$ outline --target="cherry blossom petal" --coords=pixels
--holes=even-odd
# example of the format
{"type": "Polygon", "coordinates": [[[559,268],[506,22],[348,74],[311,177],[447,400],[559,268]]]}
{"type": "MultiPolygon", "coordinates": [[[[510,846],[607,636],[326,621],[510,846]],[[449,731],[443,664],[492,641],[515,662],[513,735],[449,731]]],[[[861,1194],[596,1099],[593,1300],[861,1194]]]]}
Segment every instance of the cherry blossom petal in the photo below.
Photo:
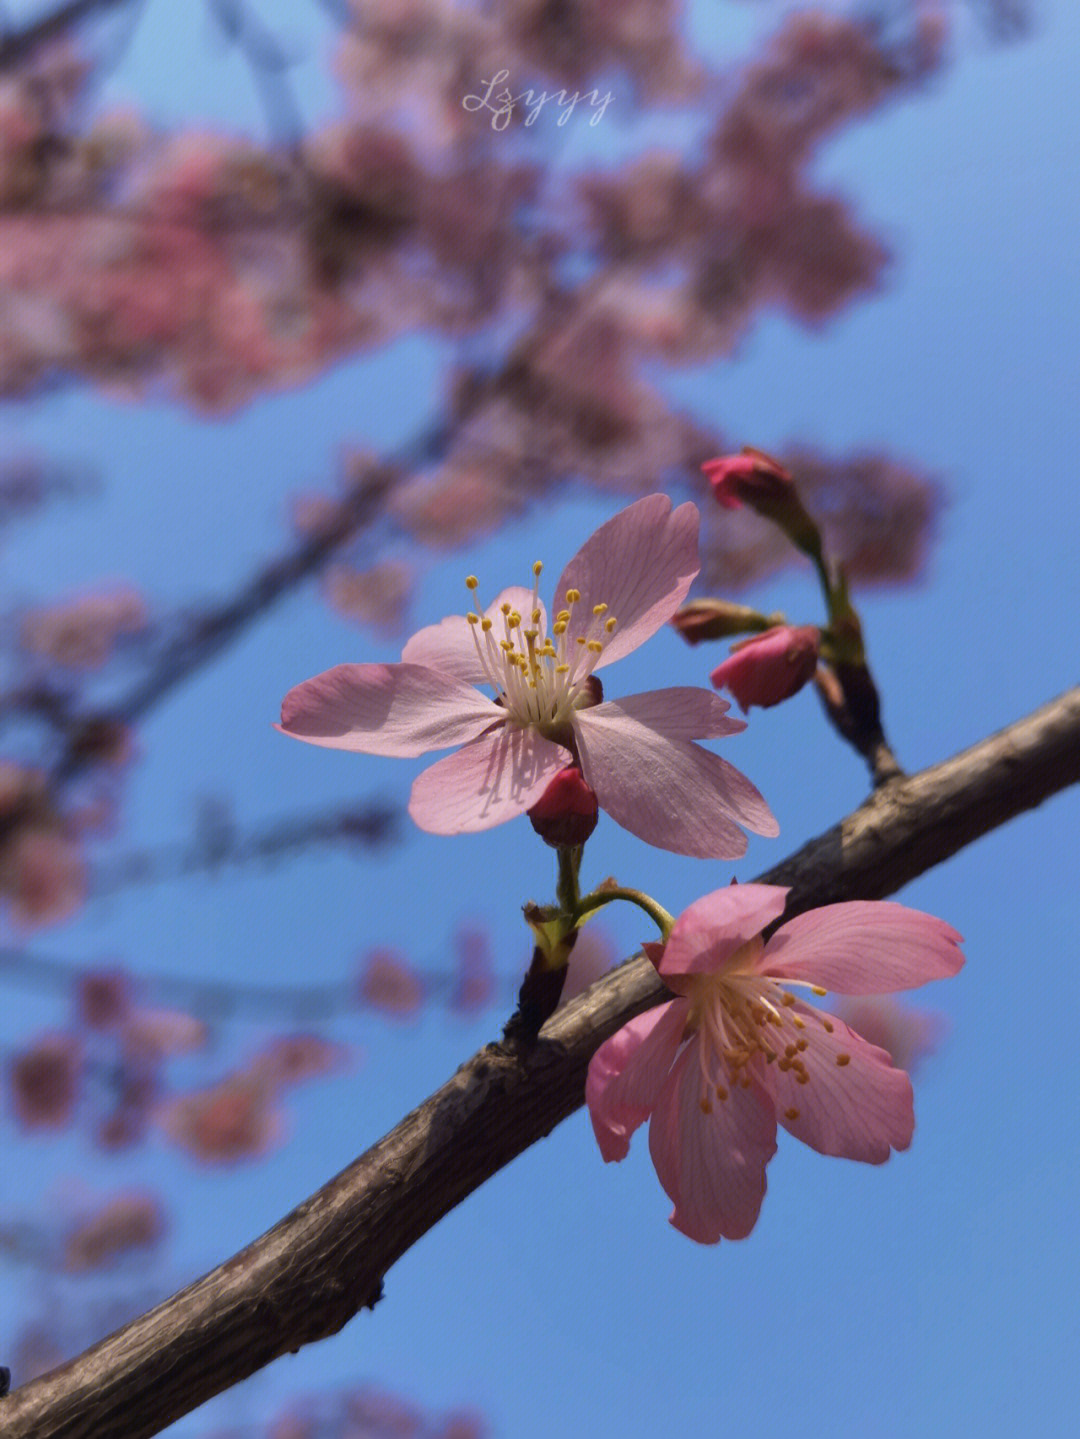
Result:
{"type": "Polygon", "coordinates": [[[586,1102],[601,1154],[606,1161],[620,1160],[627,1155],[631,1135],[648,1117],[667,1078],[680,1045],[689,1011],[689,1002],[679,999],[653,1009],[629,1022],[599,1048],[591,1059],[586,1084],[586,1102]]]}
{"type": "Polygon", "coordinates": [[[570,761],[569,752],[530,729],[509,725],[479,738],[426,769],[414,782],[408,808],[415,823],[427,832],[446,835],[487,830],[526,811],[538,799],[556,773],[570,761]]]}
{"type": "Polygon", "coordinates": [[[411,664],[340,664],[291,689],[282,703],[281,732],[320,746],[387,756],[409,757],[471,741],[493,724],[501,724],[506,715],[478,690],[452,675],[411,664]]]}
{"type": "Polygon", "coordinates": [[[590,707],[588,713],[594,721],[598,714],[601,720],[625,717],[649,728],[669,739],[685,741],[722,737],[740,732],[746,728],[746,722],[728,714],[730,704],[718,696],[698,687],[683,686],[646,692],[590,707]]]}
{"type": "Polygon", "coordinates": [[[956,974],[965,960],[958,948],[962,936],[940,919],[889,901],[854,901],[827,906],[804,913],[783,926],[766,946],[759,971],[775,978],[806,981],[843,994],[879,994],[912,988],[929,981],[956,974]]]}
{"type": "Polygon", "coordinates": [[[754,1084],[747,1088],[732,1084],[709,1050],[704,1052],[711,1092],[706,1096],[699,1041],[688,1045],[675,1064],[653,1110],[649,1133],[650,1151],[661,1184],[675,1205],[669,1220],[674,1227],[700,1243],[717,1243],[720,1238],[737,1239],[746,1237],[755,1225],[766,1190],[766,1166],[776,1150],[776,1120],[768,1097],[754,1084]],[[716,1095],[716,1085],[727,1098],[716,1095]]]}
{"type": "Polygon", "coordinates": [[[711,893],[692,903],[677,919],[665,946],[657,971],[666,979],[678,976],[721,972],[737,951],[783,913],[788,889],[764,884],[737,884],[711,893]]]}
{"type": "Polygon", "coordinates": [[[746,852],[746,841],[737,824],[761,834],[776,835],[779,827],[758,790],[734,767],[697,744],[669,739],[613,705],[578,711],[573,720],[583,775],[598,797],[601,808],[626,829],[655,846],[683,854],[709,858],[737,858],[746,852]]]}
{"type": "MultiPolygon", "coordinates": [[[[421,665],[453,675],[473,685],[487,684],[488,680],[477,651],[476,639],[465,615],[450,615],[437,624],[422,628],[408,640],[402,651],[402,662],[421,665]]],[[[500,606],[505,602],[528,618],[533,608],[531,590],[520,586],[504,589],[483,613],[501,626],[500,606]]]]}
{"type": "Polygon", "coordinates": [[[582,593],[567,635],[571,638],[584,633],[593,620],[592,605],[606,603],[606,617],[618,621],[595,668],[609,664],[636,649],[664,625],[683,601],[700,567],[698,555],[698,510],[689,502],[672,511],[670,498],[656,493],[633,503],[597,529],[567,565],[556,588],[553,608],[556,613],[564,606],[567,589],[576,588],[582,593]]]}
{"type": "Polygon", "coordinates": [[[805,1027],[789,1031],[807,1046],[796,1055],[807,1078],[800,1083],[798,1068],[755,1060],[757,1076],[774,1101],[778,1121],[796,1137],[821,1153],[877,1164],[889,1158],[891,1147],[901,1151],[910,1145],[914,1126],[913,1100],[910,1079],[904,1071],[894,1068],[887,1052],[868,1043],[836,1017],[824,1014],[798,1001],[785,1014],[786,1022],[798,1017],[805,1027]]]}

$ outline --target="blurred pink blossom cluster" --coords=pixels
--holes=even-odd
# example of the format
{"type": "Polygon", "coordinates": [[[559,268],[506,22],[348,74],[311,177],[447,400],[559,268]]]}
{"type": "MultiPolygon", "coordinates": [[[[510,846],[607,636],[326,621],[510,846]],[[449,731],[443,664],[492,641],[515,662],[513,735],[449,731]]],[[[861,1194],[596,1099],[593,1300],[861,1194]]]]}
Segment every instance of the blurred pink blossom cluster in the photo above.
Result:
{"type": "Polygon", "coordinates": [[[87,669],[97,668],[109,660],[122,637],[138,634],[146,628],[148,621],[147,607],[143,596],[125,583],[114,587],[26,611],[21,620],[20,643],[24,651],[70,668],[87,669]]]}
{"type": "Polygon", "coordinates": [[[488,1439],[490,1428],[476,1409],[464,1409],[444,1414],[427,1412],[415,1402],[373,1385],[365,1385],[340,1394],[318,1395],[292,1402],[272,1421],[265,1433],[265,1439],[488,1439]]]}
{"type": "Polygon", "coordinates": [[[0,759],[0,896],[7,901],[11,917],[17,926],[25,927],[58,922],[70,916],[82,904],[86,889],[85,867],[74,825],[54,811],[42,773],[8,760],[0,759]]]}
{"type": "Polygon", "coordinates": [[[76,983],[71,1029],[42,1035],[14,1055],[6,1066],[10,1109],[18,1125],[26,1131],[63,1129],[76,1121],[88,1129],[97,1145],[108,1151],[126,1148],[142,1141],[165,1086],[165,1066],[169,1060],[204,1047],[208,1029],[202,1021],[179,1010],[158,1009],[139,1003],[131,979],[121,969],[102,969],[81,974],[76,983]]]}
{"type": "Polygon", "coordinates": [[[281,1101],[285,1091],[298,1084],[345,1068],[353,1057],[348,1047],[314,1034],[276,1036],[252,1056],[246,1065],[208,1088],[169,1097],[157,1110],[157,1120],[167,1137],[203,1164],[224,1164],[259,1158],[278,1146],[287,1135],[287,1116],[281,1101]]]}
{"type": "Polygon", "coordinates": [[[166,1221],[162,1204],[156,1195],[144,1190],[123,1190],[71,1224],[65,1236],[63,1250],[63,1267],[71,1273],[82,1273],[106,1267],[131,1251],[145,1251],[157,1245],[166,1233],[166,1221]]]}

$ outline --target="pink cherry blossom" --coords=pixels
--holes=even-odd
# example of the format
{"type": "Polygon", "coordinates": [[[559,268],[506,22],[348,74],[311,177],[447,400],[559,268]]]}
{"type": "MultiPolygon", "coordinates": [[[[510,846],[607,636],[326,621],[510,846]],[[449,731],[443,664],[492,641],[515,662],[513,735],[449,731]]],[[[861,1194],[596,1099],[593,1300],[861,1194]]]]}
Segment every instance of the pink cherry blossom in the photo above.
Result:
{"type": "MultiPolygon", "coordinates": [[[[381,755],[413,756],[456,745],[462,747],[425,770],[413,784],[409,810],[418,825],[431,833],[452,834],[485,830],[532,809],[559,772],[575,764],[602,808],[623,827],[658,847],[699,857],[733,858],[745,853],[746,841],[738,825],[767,836],[778,833],[777,822],[756,788],[733,766],[694,741],[737,733],[746,725],[727,714],[729,704],[704,690],[680,686],[605,703],[595,671],[633,651],[665,625],[684,598],[698,570],[698,511],[689,502],[674,510],[667,496],[656,494],[635,502],[599,528],[567,565],[556,588],[558,608],[551,621],[537,591],[541,564],[536,562],[532,589],[508,588],[489,606],[424,629],[406,643],[400,664],[342,664],[292,689],[282,704],[281,731],[314,744],[381,755]],[[490,685],[494,699],[475,686],[490,685]]],[[[479,583],[470,575],[466,585],[475,594],[479,583]]]]}
{"type": "Polygon", "coordinates": [[[711,673],[711,682],[716,688],[729,688],[745,714],[754,703],[763,707],[773,706],[793,695],[812,678],[817,666],[820,636],[818,627],[781,625],[733,645],[730,657],[711,673]]]}
{"type": "Polygon", "coordinates": [[[776,1149],[777,1123],[821,1153],[879,1164],[911,1141],[914,1123],[911,1085],[907,1074],[837,1017],[826,1015],[791,992],[788,985],[855,996],[896,991],[955,974],[961,966],[960,936],[941,920],[894,903],[854,901],[800,914],[765,942],[762,931],[782,914],[788,889],[749,883],[714,892],[693,903],[676,921],[666,943],[644,946],[675,999],[633,1020],[598,1049],[590,1065],[585,1096],[602,1156],[609,1161],[625,1158],[632,1133],[650,1116],[649,1149],[662,1185],[674,1204],[670,1223],[702,1244],[750,1234],[766,1190],[766,1167],[776,1149]]]}

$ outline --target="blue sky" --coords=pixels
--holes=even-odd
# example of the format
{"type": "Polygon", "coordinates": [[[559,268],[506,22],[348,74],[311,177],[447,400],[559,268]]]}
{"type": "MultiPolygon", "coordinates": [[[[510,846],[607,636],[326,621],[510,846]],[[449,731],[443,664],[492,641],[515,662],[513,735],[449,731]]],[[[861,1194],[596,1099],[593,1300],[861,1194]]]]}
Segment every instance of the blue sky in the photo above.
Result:
{"type": "MultiPolygon", "coordinates": [[[[1077,1159],[1072,1120],[1080,1093],[1071,1042],[1044,1025],[1074,1011],[1079,806],[1073,792],[982,840],[898,896],[951,922],[966,936],[966,970],[916,998],[948,1018],[951,1035],[917,1078],[914,1146],[879,1169],[821,1158],[782,1135],[760,1221],[748,1241],[703,1250],[674,1232],[641,1135],[624,1165],[604,1167],[580,1112],[445,1219],[388,1276],[385,1301],[334,1339],[284,1361],[169,1432],[188,1437],[274,1411],[289,1395],[371,1379],[440,1409],[476,1403],[500,1436],[653,1435],[733,1425],[775,1439],[796,1427],[845,1439],[1073,1433],[1077,1159]]],[[[813,335],[774,315],[759,322],[734,361],[672,382],[683,402],[765,449],[803,438],[828,448],[889,447],[944,475],[950,499],[927,579],[919,588],[865,595],[860,604],[894,746],[908,769],[945,757],[1076,683],[1079,506],[1071,469],[1079,447],[1075,166],[1080,23],[1075,8],[1047,1],[1033,40],[998,50],[975,46],[924,95],[849,132],[823,154],[818,173],[856,197],[860,215],[895,246],[898,261],[887,292],[813,335]]],[[[416,338],[223,421],[205,422],[166,404],[131,406],[75,390],[0,412],[3,441],[97,460],[108,483],[103,500],[21,529],[6,551],[6,604],[125,574],[162,605],[216,592],[282,542],[287,495],[328,483],[343,441],[391,445],[423,423],[439,399],[440,354],[416,338]]],[[[314,850],[287,868],[124,893],[48,936],[48,949],[82,960],[117,954],[140,973],[231,974],[280,981],[341,978],[364,947],[390,941],[430,964],[459,919],[490,921],[506,974],[528,950],[517,904],[553,891],[549,854],[521,824],[453,841],[420,836],[372,863],[314,850]]],[[[431,1011],[410,1027],[356,1017],[339,1030],[366,1051],[354,1075],[296,1093],[293,1140],[272,1162],[208,1176],[162,1145],[107,1165],[75,1138],[19,1143],[19,1164],[0,1171],[0,1211],[33,1212],[74,1180],[104,1188],[146,1178],[173,1196],[178,1221],[170,1261],[180,1282],[232,1253],[379,1136],[498,1028],[492,1012],[469,1024],[431,1011]]],[[[338,661],[396,657],[396,650],[330,615],[313,589],[295,598],[147,720],[127,807],[129,843],[153,843],[185,832],[194,793],[226,790],[247,822],[375,791],[404,797],[419,764],[362,759],[290,743],[269,728],[290,685],[338,661]]],[[[782,824],[780,841],[756,840],[735,873],[745,880],[854,807],[866,792],[860,763],[829,733],[810,693],[753,720],[723,751],[763,789],[782,824]]],[[[259,121],[198,25],[190,25],[191,56],[177,64],[180,18],[150,5],[133,54],[111,82],[169,120],[259,121]]],[[[537,555],[553,574],[611,509],[583,497],[432,568],[416,601],[418,625],[461,608],[463,574],[478,573],[487,592],[524,580],[537,555]]],[[[672,912],[730,879],[733,867],[663,855],[603,823],[587,853],[588,876],[644,885],[672,912]]],[[[618,689],[701,682],[711,660],[665,633],[618,668],[618,689]]],[[[0,1011],[0,1047],[65,1018],[56,1000],[12,990],[0,1011]]],[[[752,592],[749,600],[812,621],[819,613],[810,577],[796,574],[752,592]]],[[[27,1289],[12,1282],[0,1296],[0,1354],[25,1312],[27,1289]]],[[[727,6],[694,11],[702,44],[726,45],[727,6]]],[[[624,951],[651,935],[629,909],[612,928],[624,951]]],[[[301,84],[306,114],[319,114],[326,98],[314,64],[301,84]]],[[[255,1043],[256,1028],[230,1025],[230,1042],[255,1043]]],[[[752,21],[731,7],[742,45],[752,21]]]]}

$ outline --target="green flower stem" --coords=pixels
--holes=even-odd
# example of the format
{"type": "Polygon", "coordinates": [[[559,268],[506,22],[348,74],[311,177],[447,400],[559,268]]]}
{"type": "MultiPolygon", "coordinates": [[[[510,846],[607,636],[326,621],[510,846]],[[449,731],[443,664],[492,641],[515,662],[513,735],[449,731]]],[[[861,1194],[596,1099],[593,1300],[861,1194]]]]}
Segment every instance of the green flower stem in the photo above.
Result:
{"type": "Polygon", "coordinates": [[[656,924],[664,940],[666,940],[675,921],[673,916],[649,896],[638,890],[614,886],[593,892],[580,901],[577,907],[578,917],[586,915],[614,900],[624,900],[634,904],[645,911],[656,924]]]}
{"type": "Polygon", "coordinates": [[[563,911],[572,916],[578,914],[580,903],[579,873],[584,845],[569,847],[561,847],[557,850],[558,862],[557,899],[563,911]]]}

